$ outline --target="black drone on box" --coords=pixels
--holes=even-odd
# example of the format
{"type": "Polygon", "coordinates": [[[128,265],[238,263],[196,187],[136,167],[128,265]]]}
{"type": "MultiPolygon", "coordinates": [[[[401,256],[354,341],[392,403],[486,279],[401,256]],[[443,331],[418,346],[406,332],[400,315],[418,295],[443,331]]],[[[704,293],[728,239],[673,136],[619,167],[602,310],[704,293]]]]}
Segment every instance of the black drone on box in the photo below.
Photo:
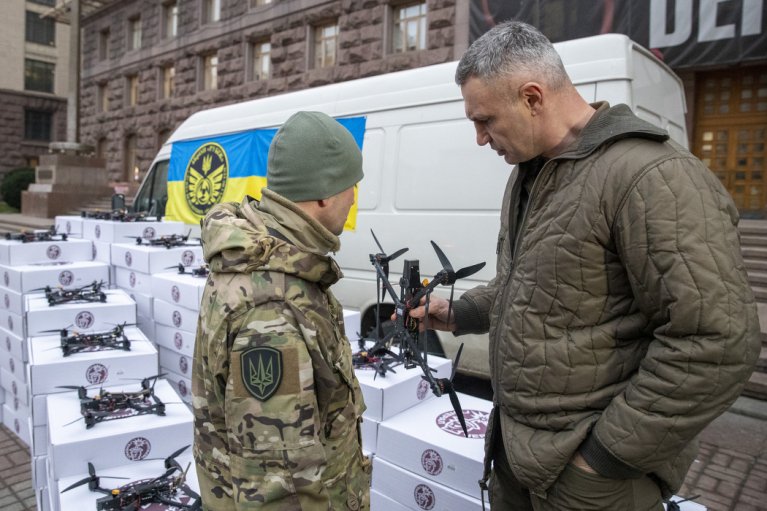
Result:
{"type": "Polygon", "coordinates": [[[151,246],[163,246],[168,249],[175,247],[185,246],[190,238],[191,230],[184,235],[177,234],[163,235],[156,238],[147,239],[140,236],[135,238],[137,246],[145,244],[151,246]]]}
{"type": "Polygon", "coordinates": [[[165,269],[177,269],[179,274],[189,274],[196,277],[207,277],[209,273],[209,268],[206,264],[196,268],[192,268],[185,266],[182,262],[177,265],[168,267],[165,269]]]}
{"type": "Polygon", "coordinates": [[[29,231],[23,231],[19,233],[5,233],[5,240],[12,240],[21,241],[21,243],[55,241],[67,241],[68,237],[67,233],[58,233],[54,225],[49,228],[50,229],[29,231]]]}
{"type": "Polygon", "coordinates": [[[109,220],[119,222],[142,222],[158,220],[160,219],[153,216],[150,218],[147,212],[131,212],[124,208],[117,209],[106,211],[102,210],[88,211],[81,211],[81,216],[88,219],[109,220]]]}
{"type": "Polygon", "coordinates": [[[49,330],[43,332],[60,332],[61,342],[61,347],[64,358],[75,353],[90,351],[119,350],[130,351],[131,342],[124,333],[124,329],[128,323],[122,323],[109,330],[101,332],[82,333],[72,332],[67,328],[56,330],[49,330]]]}
{"type": "Polygon", "coordinates": [[[44,290],[46,299],[50,307],[51,306],[72,302],[106,302],[107,296],[102,289],[104,285],[104,281],[93,281],[91,284],[80,287],[67,289],[61,288],[52,288],[48,286],[33,291],[44,290]]]}
{"type": "MultiPolygon", "coordinates": [[[[91,491],[106,494],[95,502],[98,511],[137,511],[147,504],[163,504],[180,509],[198,511],[202,509],[202,504],[200,496],[186,484],[186,477],[191,463],[184,470],[175,458],[190,446],[185,446],[172,454],[164,460],[166,471],[158,477],[147,480],[135,481],[117,488],[107,489],[100,486],[100,477],[96,475],[95,469],[92,463],[88,463],[89,476],[65,488],[62,493],[86,484],[91,491]]],[[[103,478],[120,479],[124,478],[107,476],[103,478]]]]}
{"type": "MultiPolygon", "coordinates": [[[[443,268],[430,281],[421,282],[418,260],[405,260],[401,281],[399,297],[388,280],[389,272],[389,262],[407,251],[407,248],[401,249],[391,255],[387,255],[373,232],[371,232],[380,252],[376,254],[370,254],[370,261],[376,270],[377,280],[377,309],[376,313],[377,323],[380,323],[380,304],[386,293],[391,296],[395,307],[395,318],[392,331],[380,338],[368,339],[376,342],[366,353],[365,357],[379,357],[377,373],[383,375],[395,365],[402,363],[406,369],[418,367],[423,371],[422,377],[429,385],[433,393],[438,397],[448,394],[464,433],[468,436],[466,425],[461,406],[452,383],[462,350],[463,345],[460,346],[453,364],[451,378],[435,378],[433,374],[434,370],[428,366],[426,333],[429,329],[429,300],[432,292],[439,285],[451,285],[451,291],[448,312],[449,318],[453,298],[454,284],[457,280],[474,274],[485,266],[484,262],[460,269],[455,271],[444,253],[433,240],[431,243],[443,268]],[[423,330],[420,328],[419,321],[409,315],[410,311],[419,306],[423,298],[426,311],[423,330]],[[390,348],[396,343],[399,347],[399,353],[395,354],[390,348]]],[[[376,324],[375,336],[381,335],[380,324],[376,324]]]]}
{"type": "Polygon", "coordinates": [[[87,396],[87,388],[83,386],[58,386],[61,388],[77,390],[80,401],[80,411],[85,421],[86,428],[91,428],[98,422],[120,419],[132,416],[152,414],[165,416],[165,405],[154,393],[154,386],[158,378],[165,376],[161,374],[155,376],[147,377],[141,380],[141,389],[134,392],[111,392],[101,389],[97,395],[87,396]]]}

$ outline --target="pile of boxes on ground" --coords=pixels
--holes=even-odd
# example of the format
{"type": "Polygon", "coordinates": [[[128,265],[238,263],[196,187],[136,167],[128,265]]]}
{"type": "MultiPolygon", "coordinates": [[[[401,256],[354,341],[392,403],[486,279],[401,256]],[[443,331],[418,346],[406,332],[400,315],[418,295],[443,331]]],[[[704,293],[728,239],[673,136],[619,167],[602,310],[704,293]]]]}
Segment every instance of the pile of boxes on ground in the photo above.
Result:
{"type": "MultiPolygon", "coordinates": [[[[188,235],[188,226],[175,222],[125,222],[57,216],[56,231],[68,233],[68,240],[27,243],[0,240],[0,294],[0,400],[3,423],[31,447],[33,479],[39,510],[67,511],[96,508],[96,500],[117,498],[93,491],[94,482],[108,493],[111,488],[126,488],[124,480],[146,484],[169,472],[169,459],[186,470],[186,484],[193,492],[199,492],[190,448],[193,422],[189,409],[191,365],[199,306],[205,279],[191,272],[202,264],[201,246],[164,247],[144,241],[172,235],[188,235]],[[164,416],[148,413],[117,420],[100,420],[88,428],[81,413],[81,391],[89,398],[110,392],[130,392],[150,385],[164,407],[164,416]],[[131,350],[86,351],[64,357],[60,336],[77,331],[104,331],[123,324],[131,350]],[[49,305],[40,289],[46,287],[80,288],[95,281],[113,285],[105,291],[107,301],[49,305]]],[[[367,407],[362,428],[363,449],[373,460],[372,511],[411,510],[483,509],[480,492],[484,443],[491,402],[459,393],[468,432],[466,438],[448,397],[435,398],[418,368],[409,369],[400,366],[382,376],[365,367],[356,369],[367,407]]],[[[359,313],[345,310],[346,330],[356,351],[355,333],[360,331],[359,313]]],[[[435,378],[450,377],[451,360],[429,357],[435,378]]],[[[682,509],[706,509],[693,503],[684,503],[682,509]]],[[[179,502],[192,503],[182,491],[179,502]]]]}

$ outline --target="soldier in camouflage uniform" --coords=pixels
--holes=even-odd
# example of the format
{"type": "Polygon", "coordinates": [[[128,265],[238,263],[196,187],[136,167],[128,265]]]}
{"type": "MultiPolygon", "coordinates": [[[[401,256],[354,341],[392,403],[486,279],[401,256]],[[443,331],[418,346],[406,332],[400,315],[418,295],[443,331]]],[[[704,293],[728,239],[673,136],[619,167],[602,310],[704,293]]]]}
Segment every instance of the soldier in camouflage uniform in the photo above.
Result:
{"type": "Polygon", "coordinates": [[[328,253],[338,251],[344,222],[354,198],[354,186],[362,177],[361,154],[349,131],[328,116],[318,113],[300,112],[291,117],[276,134],[269,151],[267,183],[260,202],[247,198],[241,203],[217,204],[204,219],[202,231],[204,253],[211,270],[202,300],[192,373],[195,422],[194,450],[204,509],[213,511],[234,510],[310,510],[369,509],[370,461],[361,453],[360,419],[365,407],[359,385],[352,368],[351,347],[344,331],[342,308],[328,288],[342,277],[340,269],[328,253]]]}

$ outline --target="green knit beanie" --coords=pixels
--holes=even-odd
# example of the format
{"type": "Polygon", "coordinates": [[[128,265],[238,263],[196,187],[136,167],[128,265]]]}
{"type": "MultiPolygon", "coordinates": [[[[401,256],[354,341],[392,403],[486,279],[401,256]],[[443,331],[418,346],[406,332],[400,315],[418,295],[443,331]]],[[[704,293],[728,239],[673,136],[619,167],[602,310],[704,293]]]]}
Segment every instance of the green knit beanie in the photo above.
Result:
{"type": "Polygon", "coordinates": [[[269,150],[267,166],[267,188],[294,202],[308,201],[326,199],[351,187],[363,178],[362,163],[362,155],[351,133],[344,127],[326,114],[318,112],[297,112],[290,117],[275,134],[269,150]]]}

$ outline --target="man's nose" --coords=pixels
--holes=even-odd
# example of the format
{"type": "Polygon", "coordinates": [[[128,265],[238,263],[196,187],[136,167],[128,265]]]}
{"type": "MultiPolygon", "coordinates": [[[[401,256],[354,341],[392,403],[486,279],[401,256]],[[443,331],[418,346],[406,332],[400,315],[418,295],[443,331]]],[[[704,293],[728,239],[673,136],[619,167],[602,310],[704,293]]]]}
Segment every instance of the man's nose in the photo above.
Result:
{"type": "Polygon", "coordinates": [[[483,146],[487,144],[491,141],[491,138],[487,131],[481,123],[475,123],[476,137],[476,141],[479,146],[483,146]]]}

